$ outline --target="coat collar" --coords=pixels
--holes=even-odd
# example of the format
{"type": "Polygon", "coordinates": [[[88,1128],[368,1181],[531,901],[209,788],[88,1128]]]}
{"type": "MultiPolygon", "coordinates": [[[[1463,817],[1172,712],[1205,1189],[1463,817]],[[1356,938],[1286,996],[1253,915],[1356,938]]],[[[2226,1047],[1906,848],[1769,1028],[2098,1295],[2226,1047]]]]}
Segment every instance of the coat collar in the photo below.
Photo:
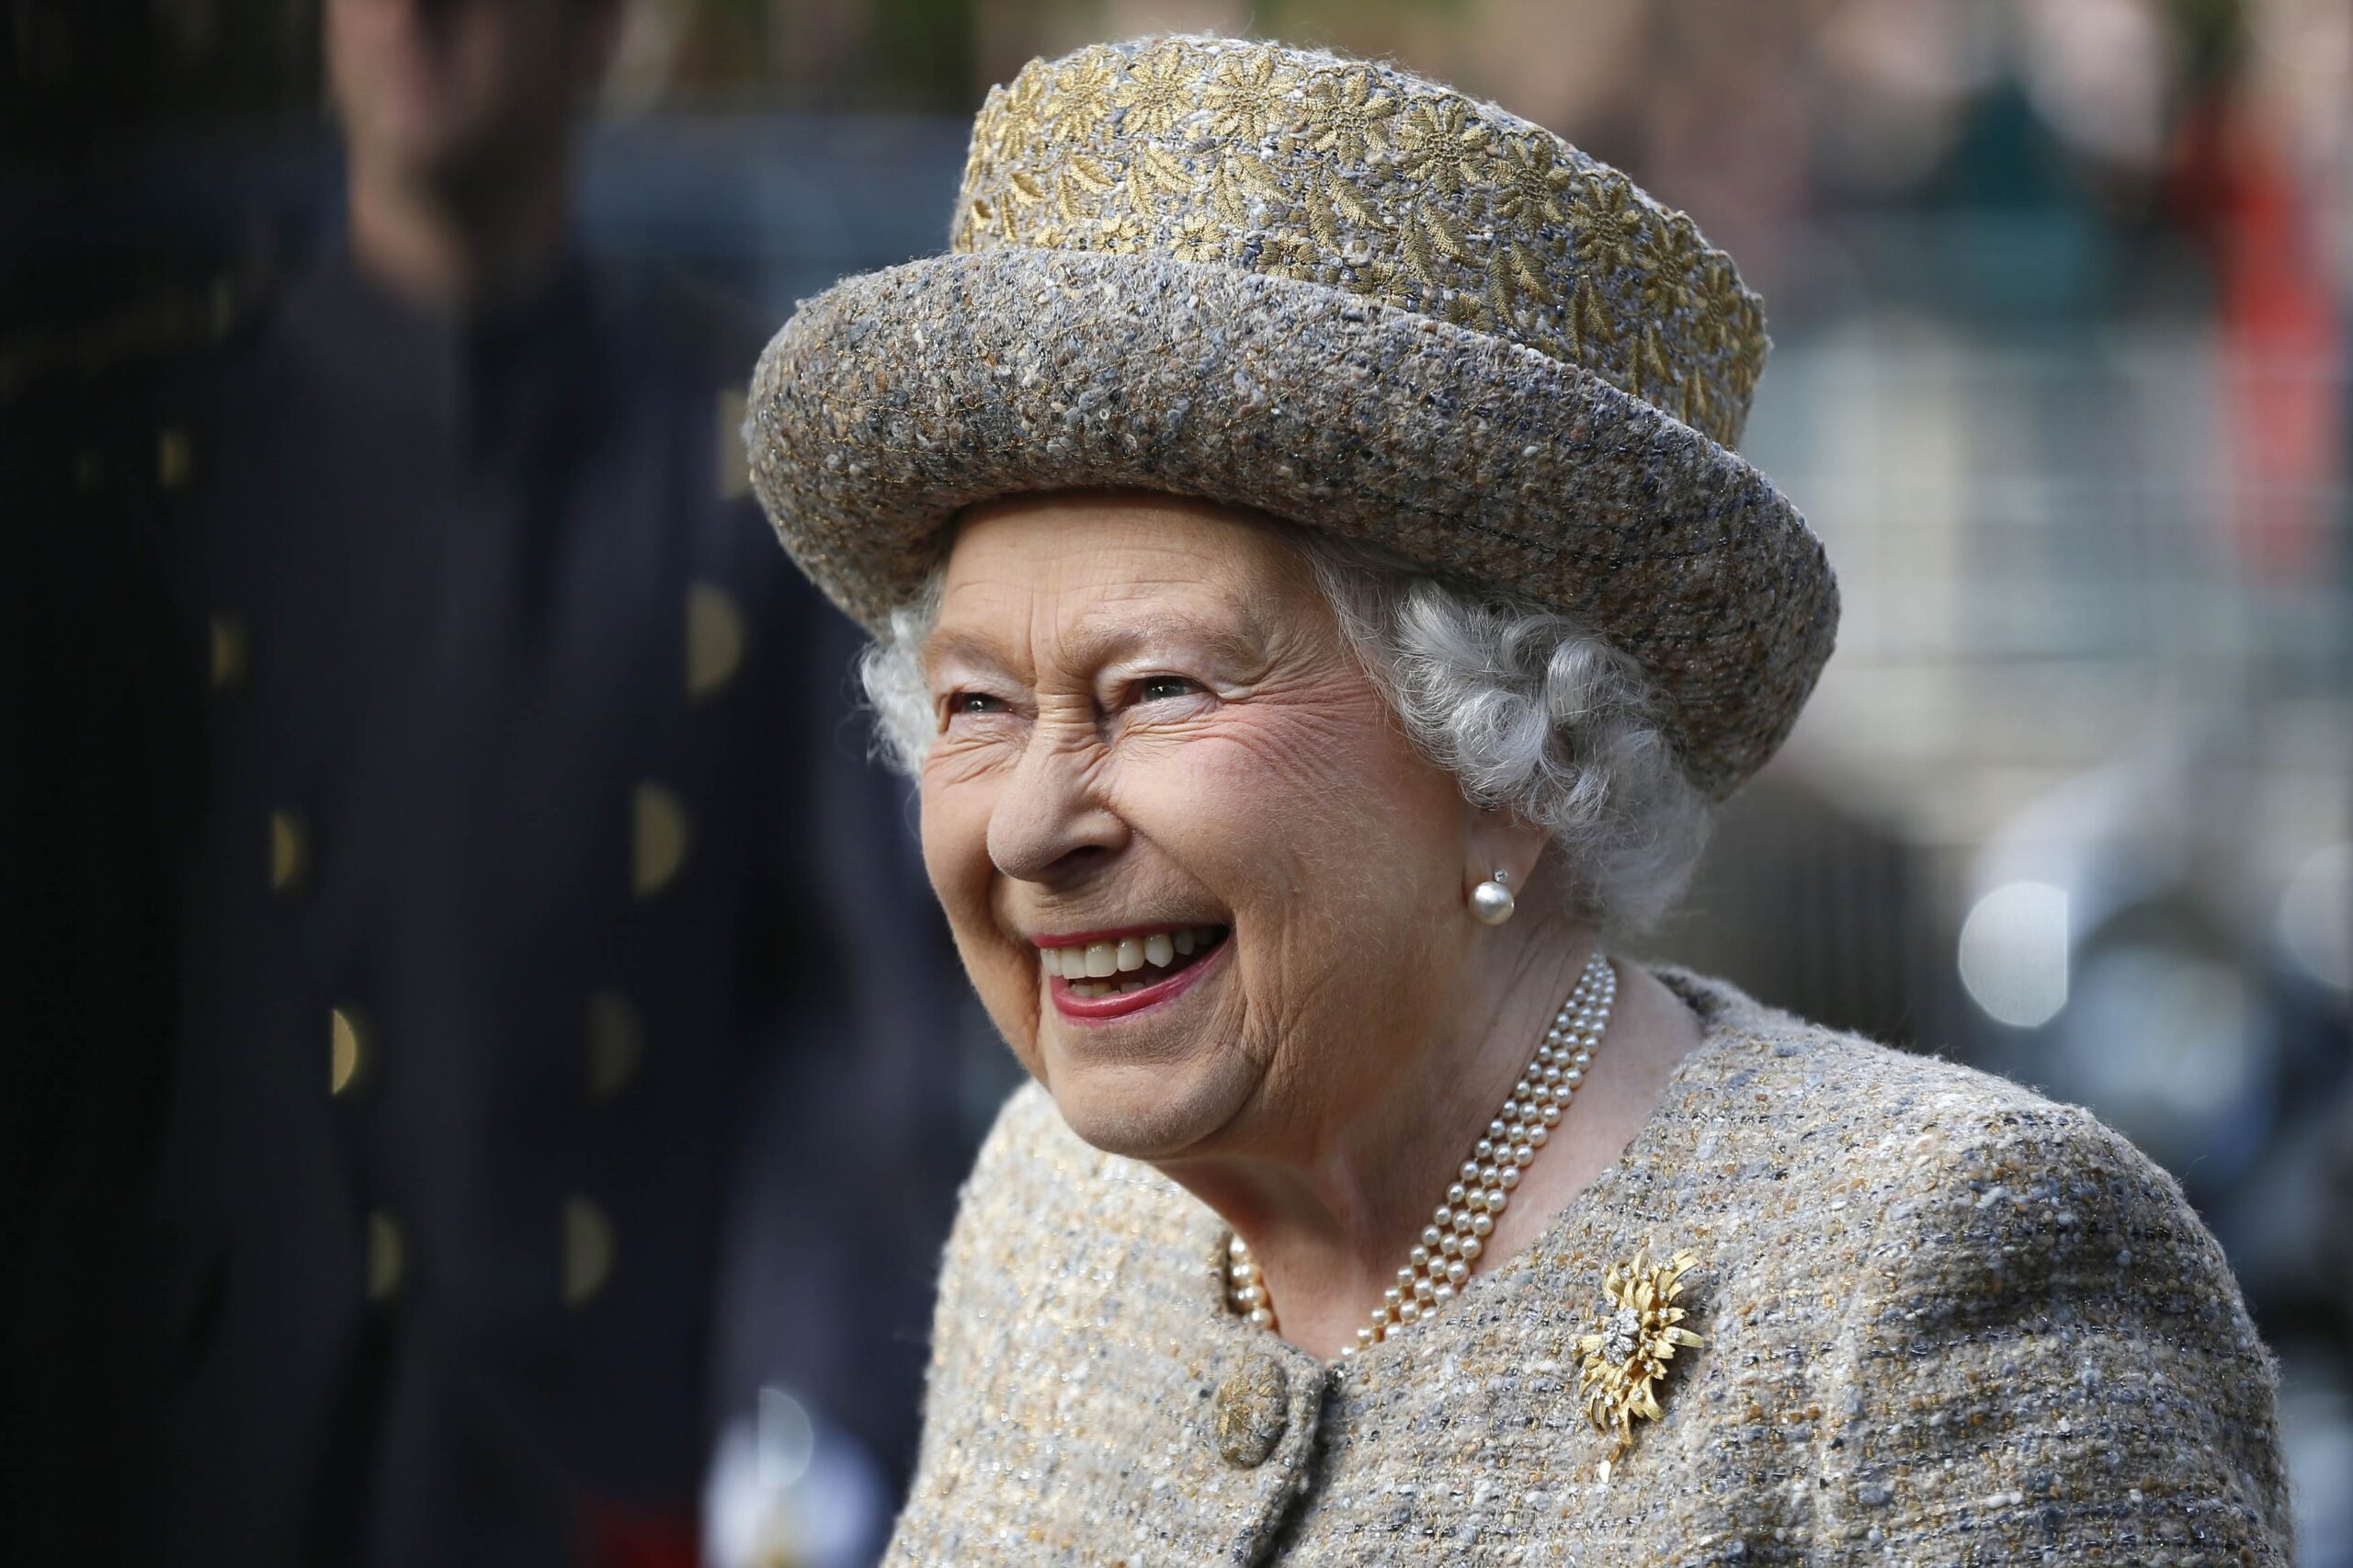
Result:
{"type": "MultiPolygon", "coordinates": [[[[1184,1274],[1179,1288],[1139,1293],[1162,1306],[1134,1329],[1176,1358],[1196,1384],[1180,1397],[1150,1400],[1139,1410],[1153,1449],[1176,1460],[1161,1518],[1181,1539],[1222,1540],[1233,1562],[1253,1561],[1280,1528],[1290,1499],[1308,1489],[1323,1429],[1337,1407],[1365,1400],[1386,1403],[1392,1418],[1427,1403],[1433,1414],[1464,1368],[1501,1362],[1574,1364],[1574,1338],[1589,1325],[1607,1264],[1634,1250],[1637,1236],[1664,1250],[1693,1241],[1677,1215],[1650,1215],[1643,1199],[1663,1157],[1688,1140],[1691,1119],[1709,1116],[1727,1079],[1736,1079],[1761,1041],[1803,1025],[1726,983],[1675,965],[1645,966],[1690,1006],[1701,1023],[1701,1042],[1674,1068],[1661,1098],[1620,1156],[1554,1216],[1536,1241],[1471,1283],[1449,1311],[1345,1363],[1329,1364],[1241,1319],[1226,1306],[1223,1263],[1232,1232],[1215,1213],[1165,1176],[1131,1162],[1102,1156],[1150,1194],[1146,1224],[1176,1240],[1167,1255],[1184,1274]],[[1235,1408],[1279,1432],[1258,1462],[1240,1465],[1222,1451],[1218,1415],[1235,1408]]],[[[1608,1444],[1579,1419],[1569,1439],[1588,1473],[1608,1444]]],[[[1704,1301],[1711,1280],[1705,1268],[1693,1275],[1691,1299],[1704,1301]]],[[[1563,1372],[1563,1409],[1576,1414],[1563,1372]]]]}

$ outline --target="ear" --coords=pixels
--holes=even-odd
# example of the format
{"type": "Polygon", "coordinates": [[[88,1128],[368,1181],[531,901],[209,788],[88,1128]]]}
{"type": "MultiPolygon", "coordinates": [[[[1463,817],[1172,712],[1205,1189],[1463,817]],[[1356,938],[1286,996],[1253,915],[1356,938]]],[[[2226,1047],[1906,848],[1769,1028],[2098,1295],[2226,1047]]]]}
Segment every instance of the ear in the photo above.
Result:
{"type": "Polygon", "coordinates": [[[1525,896],[1530,876],[1550,837],[1545,831],[1506,809],[1470,807],[1464,837],[1465,858],[1462,894],[1467,908],[1473,889],[1500,870],[1506,873],[1505,885],[1516,897],[1525,896]]]}

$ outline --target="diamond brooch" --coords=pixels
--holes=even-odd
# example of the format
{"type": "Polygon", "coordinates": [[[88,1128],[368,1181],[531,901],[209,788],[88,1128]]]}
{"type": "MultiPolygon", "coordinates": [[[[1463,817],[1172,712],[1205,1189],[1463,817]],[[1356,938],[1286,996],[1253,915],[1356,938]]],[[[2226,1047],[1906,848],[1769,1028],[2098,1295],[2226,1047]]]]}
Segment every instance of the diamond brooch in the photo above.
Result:
{"type": "Polygon", "coordinates": [[[1688,1312],[1675,1303],[1682,1290],[1681,1277],[1697,1262],[1693,1252],[1677,1250],[1665,1263],[1652,1263],[1647,1244],[1630,1262],[1611,1263],[1603,1278],[1605,1302],[1597,1329],[1576,1341],[1586,1414],[1597,1429],[1616,1435],[1611,1451],[1597,1469],[1600,1482],[1607,1483],[1613,1465],[1631,1445],[1634,1419],[1657,1419],[1663,1414],[1655,1392],[1679,1346],[1704,1346],[1705,1338],[1681,1326],[1688,1312]]]}

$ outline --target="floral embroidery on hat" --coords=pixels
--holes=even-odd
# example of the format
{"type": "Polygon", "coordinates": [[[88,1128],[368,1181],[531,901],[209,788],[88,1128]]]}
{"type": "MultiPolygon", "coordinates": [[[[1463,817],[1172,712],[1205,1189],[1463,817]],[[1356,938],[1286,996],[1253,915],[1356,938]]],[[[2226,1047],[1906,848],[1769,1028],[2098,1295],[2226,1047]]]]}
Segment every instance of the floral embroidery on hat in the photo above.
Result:
{"type": "Polygon", "coordinates": [[[1763,316],[1726,257],[1708,248],[1695,226],[1544,129],[1396,70],[1241,40],[1161,38],[1084,49],[1056,63],[1033,62],[982,107],[952,240],[965,253],[1002,244],[1199,257],[1346,289],[1474,331],[1502,334],[1556,358],[1583,366],[1729,446],[1736,441],[1764,356],[1763,316]],[[1205,220],[1228,228],[1221,244],[1202,232],[1205,220]]]}

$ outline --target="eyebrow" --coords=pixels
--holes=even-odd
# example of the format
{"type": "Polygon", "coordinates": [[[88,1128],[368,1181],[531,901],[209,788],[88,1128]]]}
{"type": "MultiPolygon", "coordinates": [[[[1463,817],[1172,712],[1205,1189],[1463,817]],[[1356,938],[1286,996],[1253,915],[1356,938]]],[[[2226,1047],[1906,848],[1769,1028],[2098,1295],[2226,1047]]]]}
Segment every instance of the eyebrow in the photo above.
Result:
{"type": "MultiPolygon", "coordinates": [[[[1221,660],[1255,672],[1267,662],[1267,651],[1255,618],[1247,617],[1248,630],[1238,630],[1163,611],[1142,611],[1130,615],[1091,615],[1067,641],[1068,653],[1084,667],[1094,668],[1131,655],[1140,647],[1160,641],[1198,643],[1221,660]]],[[[923,660],[926,671],[938,661],[956,660],[1003,670],[1007,665],[998,640],[974,631],[949,628],[937,630],[923,646],[923,660]]]]}
{"type": "Polygon", "coordinates": [[[927,676],[936,664],[951,660],[971,665],[997,668],[1004,665],[996,641],[978,633],[953,630],[935,630],[924,642],[919,651],[919,659],[927,676]]]}

